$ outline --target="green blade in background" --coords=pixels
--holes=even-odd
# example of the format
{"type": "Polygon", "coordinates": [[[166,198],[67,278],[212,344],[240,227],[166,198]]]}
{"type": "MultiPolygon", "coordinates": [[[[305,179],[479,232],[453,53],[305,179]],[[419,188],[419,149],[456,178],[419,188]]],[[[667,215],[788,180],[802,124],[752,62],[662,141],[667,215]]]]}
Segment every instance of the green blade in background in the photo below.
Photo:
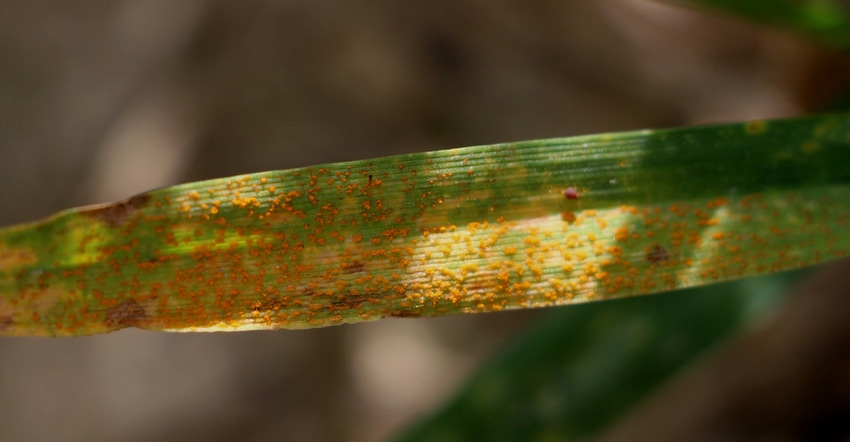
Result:
{"type": "Polygon", "coordinates": [[[119,203],[67,211],[43,221],[0,230],[0,335],[80,335],[110,331],[129,326],[176,331],[306,328],[392,317],[413,317],[549,306],[669,290],[811,265],[845,256],[850,233],[846,227],[850,206],[850,114],[713,126],[620,133],[466,148],[263,173],[186,184],[152,191],[119,203]]]}
{"type": "Polygon", "coordinates": [[[528,441],[551,440],[589,440],[637,404],[673,374],[735,330],[770,311],[785,297],[788,284],[809,272],[801,270],[651,296],[623,299],[556,309],[545,315],[479,370],[446,406],[406,431],[398,441],[432,441],[515,440],[528,441]]]}
{"type": "Polygon", "coordinates": [[[721,10],[758,22],[786,28],[809,35],[824,43],[837,48],[845,48],[850,47],[850,4],[843,0],[687,0],[687,2],[704,6],[710,9],[721,10]]]}

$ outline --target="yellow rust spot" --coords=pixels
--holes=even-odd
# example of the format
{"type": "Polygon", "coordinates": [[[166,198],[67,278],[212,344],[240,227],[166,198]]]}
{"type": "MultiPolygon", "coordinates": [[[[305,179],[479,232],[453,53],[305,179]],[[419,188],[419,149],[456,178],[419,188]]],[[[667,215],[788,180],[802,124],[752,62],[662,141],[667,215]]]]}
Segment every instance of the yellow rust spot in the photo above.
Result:
{"type": "Polygon", "coordinates": [[[607,222],[605,219],[601,218],[596,218],[596,221],[599,227],[599,228],[603,230],[607,228],[607,222]]]}
{"type": "Polygon", "coordinates": [[[528,245],[533,246],[539,245],[541,243],[541,239],[537,236],[530,236],[523,239],[523,242],[528,245]]]}
{"type": "Polygon", "coordinates": [[[629,239],[629,233],[627,228],[623,226],[622,226],[615,229],[614,234],[614,239],[618,241],[624,241],[628,239],[629,239]]]}
{"type": "Polygon", "coordinates": [[[234,206],[242,208],[251,207],[259,207],[261,204],[256,197],[249,197],[245,198],[238,196],[231,200],[231,202],[234,206]]]}

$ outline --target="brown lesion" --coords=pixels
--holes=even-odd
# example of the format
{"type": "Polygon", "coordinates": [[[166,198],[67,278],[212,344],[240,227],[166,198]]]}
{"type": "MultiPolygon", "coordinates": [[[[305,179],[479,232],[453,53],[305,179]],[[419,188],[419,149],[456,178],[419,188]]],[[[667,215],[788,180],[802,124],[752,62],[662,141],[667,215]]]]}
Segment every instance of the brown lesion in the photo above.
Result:
{"type": "Polygon", "coordinates": [[[386,315],[387,317],[398,318],[418,318],[422,316],[420,312],[408,310],[399,310],[390,312],[386,315]]]}
{"type": "Polygon", "coordinates": [[[366,266],[365,264],[359,261],[354,261],[354,262],[342,264],[342,268],[344,272],[348,274],[362,272],[365,270],[366,266]]]}
{"type": "Polygon", "coordinates": [[[12,328],[14,324],[14,319],[10,316],[0,316],[0,333],[2,333],[12,328]]]}
{"type": "Polygon", "coordinates": [[[340,297],[338,301],[331,302],[329,306],[331,311],[335,311],[353,309],[359,308],[363,303],[370,302],[373,296],[368,294],[348,294],[340,297]]]}
{"type": "Polygon", "coordinates": [[[37,259],[35,254],[28,250],[18,249],[20,250],[10,250],[4,245],[0,243],[0,269],[3,269],[7,271],[17,270],[29,264],[36,262],[37,259]]]}
{"type": "Polygon", "coordinates": [[[670,260],[671,256],[669,251],[661,245],[656,243],[647,248],[645,253],[645,257],[646,261],[652,264],[661,264],[666,262],[670,260]]]}
{"type": "Polygon", "coordinates": [[[81,211],[80,213],[100,220],[106,223],[111,227],[119,227],[123,225],[126,220],[138,210],[148,204],[152,197],[148,194],[140,194],[123,201],[94,207],[81,211]]]}
{"type": "Polygon", "coordinates": [[[128,299],[109,309],[106,314],[104,325],[111,328],[117,327],[120,328],[139,325],[147,319],[147,315],[145,309],[136,301],[132,299],[128,299]]]}
{"type": "Polygon", "coordinates": [[[252,312],[259,313],[259,312],[276,311],[289,307],[290,302],[286,299],[280,298],[268,298],[260,301],[254,302],[252,306],[252,312]]]}

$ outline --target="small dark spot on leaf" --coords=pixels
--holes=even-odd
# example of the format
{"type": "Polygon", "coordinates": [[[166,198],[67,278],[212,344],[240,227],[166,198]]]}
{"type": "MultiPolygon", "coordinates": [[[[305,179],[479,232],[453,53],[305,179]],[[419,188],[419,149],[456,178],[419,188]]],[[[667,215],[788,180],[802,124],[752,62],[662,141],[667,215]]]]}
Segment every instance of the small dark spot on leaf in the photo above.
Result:
{"type": "Polygon", "coordinates": [[[10,328],[14,325],[14,321],[12,317],[10,316],[0,316],[0,332],[4,332],[10,328]]]}
{"type": "Polygon", "coordinates": [[[103,324],[108,327],[125,327],[139,325],[146,317],[146,312],[142,306],[132,299],[128,299],[117,305],[109,309],[106,314],[106,318],[103,324]]]}
{"type": "Polygon", "coordinates": [[[656,243],[651,246],[647,248],[645,255],[645,259],[649,262],[653,264],[657,264],[666,262],[670,260],[670,253],[661,245],[656,243]]]}
{"type": "Polygon", "coordinates": [[[417,318],[421,317],[421,312],[412,311],[400,310],[398,311],[391,312],[387,315],[390,317],[397,318],[417,318]]]}
{"type": "Polygon", "coordinates": [[[564,193],[565,197],[570,200],[576,200],[580,197],[579,196],[577,189],[573,187],[568,187],[570,188],[565,189],[563,193],[564,193]]]}
{"type": "Polygon", "coordinates": [[[143,207],[150,201],[151,197],[149,194],[140,194],[123,201],[95,207],[82,211],[81,213],[101,220],[105,222],[111,227],[119,227],[134,213],[139,209],[143,207]]]}

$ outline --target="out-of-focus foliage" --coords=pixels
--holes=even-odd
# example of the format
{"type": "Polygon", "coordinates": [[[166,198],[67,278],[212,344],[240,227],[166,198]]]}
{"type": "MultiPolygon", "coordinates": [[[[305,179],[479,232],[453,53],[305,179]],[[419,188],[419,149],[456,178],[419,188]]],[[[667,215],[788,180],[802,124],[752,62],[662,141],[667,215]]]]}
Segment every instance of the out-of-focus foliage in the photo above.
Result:
{"type": "Polygon", "coordinates": [[[700,354],[746,324],[770,311],[782,300],[788,284],[810,272],[798,271],[644,297],[632,298],[560,308],[548,314],[508,346],[472,377],[455,398],[441,410],[409,430],[399,439],[406,441],[536,440],[582,440],[595,435],[660,385],[667,378],[700,354]]]}
{"type": "Polygon", "coordinates": [[[845,48],[850,47],[850,4],[843,0],[687,0],[693,3],[709,8],[722,10],[755,21],[787,28],[810,35],[820,41],[837,48],[845,48]]]}

